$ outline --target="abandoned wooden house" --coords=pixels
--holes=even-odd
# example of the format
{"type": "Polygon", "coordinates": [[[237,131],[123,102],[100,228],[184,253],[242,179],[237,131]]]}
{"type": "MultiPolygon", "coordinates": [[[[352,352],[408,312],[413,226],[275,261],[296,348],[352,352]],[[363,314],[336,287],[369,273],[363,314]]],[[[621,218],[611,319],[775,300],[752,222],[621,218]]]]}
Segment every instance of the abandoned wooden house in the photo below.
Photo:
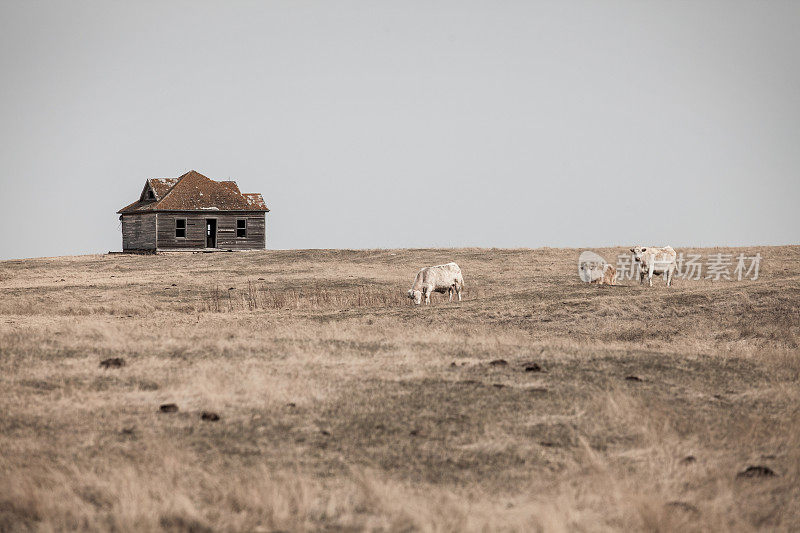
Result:
{"type": "Polygon", "coordinates": [[[214,181],[193,170],[177,178],[155,178],[147,180],[138,200],[118,211],[122,225],[123,251],[134,252],[265,249],[266,240],[265,214],[269,212],[260,193],[241,193],[235,181],[214,181]]]}

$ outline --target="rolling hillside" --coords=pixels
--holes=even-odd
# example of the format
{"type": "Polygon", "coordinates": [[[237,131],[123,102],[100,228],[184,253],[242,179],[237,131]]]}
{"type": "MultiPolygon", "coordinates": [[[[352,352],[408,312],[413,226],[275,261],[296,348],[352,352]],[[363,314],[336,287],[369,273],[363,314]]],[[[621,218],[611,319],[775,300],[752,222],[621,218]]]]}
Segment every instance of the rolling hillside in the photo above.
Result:
{"type": "MultiPolygon", "coordinates": [[[[677,250],[706,257],[731,254],[730,279],[678,280],[668,289],[659,277],[652,288],[627,280],[614,287],[583,284],[577,274],[578,249],[319,250],[142,256],[112,255],[0,261],[0,530],[140,530],[199,531],[402,530],[475,531],[487,528],[522,531],[644,530],[649,531],[792,530],[800,521],[800,246],[677,250]],[[453,260],[462,267],[467,288],[460,305],[435,294],[432,306],[413,307],[404,295],[419,267],[453,260]],[[738,255],[761,258],[757,279],[733,274],[738,255]],[[177,412],[162,412],[159,406],[175,403],[177,412]],[[121,357],[120,367],[100,361],[121,357]]],[[[595,250],[611,261],[627,249],[595,250]]]]}

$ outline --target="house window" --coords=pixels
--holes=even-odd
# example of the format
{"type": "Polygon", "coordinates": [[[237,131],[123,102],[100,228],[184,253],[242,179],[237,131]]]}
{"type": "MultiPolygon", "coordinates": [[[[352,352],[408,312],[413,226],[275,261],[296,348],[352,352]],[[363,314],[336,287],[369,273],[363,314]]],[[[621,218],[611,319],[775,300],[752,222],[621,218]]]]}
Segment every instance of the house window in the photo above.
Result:
{"type": "Polygon", "coordinates": [[[148,199],[155,199],[154,192],[151,190],[149,190],[147,195],[148,199]]]}
{"type": "Polygon", "coordinates": [[[175,238],[186,238],[186,219],[175,219],[175,238]]]}
{"type": "Polygon", "coordinates": [[[237,238],[245,238],[247,235],[246,223],[246,219],[237,219],[236,234],[237,238]]]}

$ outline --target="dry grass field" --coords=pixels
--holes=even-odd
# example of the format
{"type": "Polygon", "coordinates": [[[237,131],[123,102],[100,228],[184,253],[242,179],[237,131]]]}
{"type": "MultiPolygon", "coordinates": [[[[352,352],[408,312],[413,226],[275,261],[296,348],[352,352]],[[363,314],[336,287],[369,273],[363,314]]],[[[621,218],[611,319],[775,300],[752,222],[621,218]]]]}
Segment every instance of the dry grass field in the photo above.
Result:
{"type": "MultiPolygon", "coordinates": [[[[759,254],[763,257],[758,281],[678,281],[669,289],[659,277],[652,288],[630,282],[614,287],[582,284],[577,276],[577,249],[330,250],[136,256],[109,255],[0,261],[0,530],[193,531],[699,531],[798,530],[800,522],[800,246],[695,251],[759,254]],[[431,307],[413,307],[404,296],[418,268],[453,260],[462,267],[467,290],[460,305],[435,294],[431,307]],[[767,466],[775,475],[736,476],[750,466],[767,466]],[[124,367],[101,368],[100,360],[123,357],[124,367]],[[165,403],[176,403],[178,412],[159,412],[165,403]],[[220,420],[203,420],[202,412],[218,413],[220,420]]],[[[597,250],[609,260],[625,249],[597,250]]]]}

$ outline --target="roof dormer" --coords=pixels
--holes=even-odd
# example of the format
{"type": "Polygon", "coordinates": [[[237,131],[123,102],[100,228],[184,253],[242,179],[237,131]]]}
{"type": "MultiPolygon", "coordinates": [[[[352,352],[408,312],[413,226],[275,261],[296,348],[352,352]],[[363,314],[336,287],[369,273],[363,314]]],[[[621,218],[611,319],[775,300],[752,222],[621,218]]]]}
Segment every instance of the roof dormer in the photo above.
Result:
{"type": "Polygon", "coordinates": [[[158,198],[154,190],[151,186],[149,180],[146,182],[140,197],[140,202],[153,202],[159,199],[158,198]]]}

